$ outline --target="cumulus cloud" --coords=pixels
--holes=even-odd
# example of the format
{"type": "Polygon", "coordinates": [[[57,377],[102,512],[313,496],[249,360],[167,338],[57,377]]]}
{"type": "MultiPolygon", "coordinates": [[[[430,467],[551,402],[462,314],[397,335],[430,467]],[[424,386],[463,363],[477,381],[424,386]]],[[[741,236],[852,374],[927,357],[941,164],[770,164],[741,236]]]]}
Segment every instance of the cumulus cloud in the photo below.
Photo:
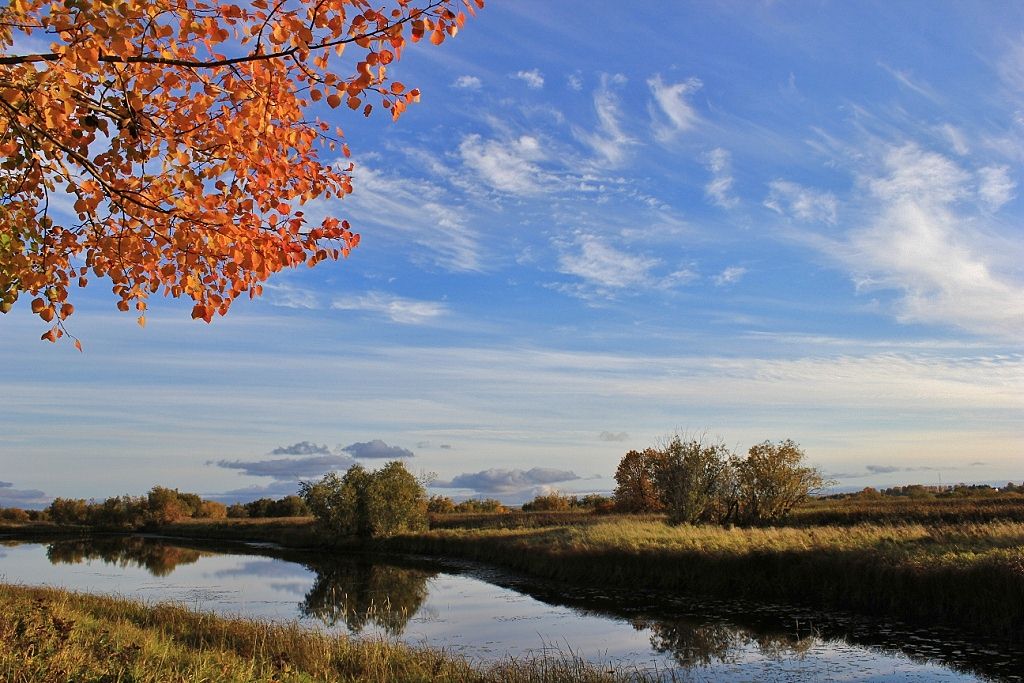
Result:
{"type": "Polygon", "coordinates": [[[35,489],[15,489],[13,482],[0,481],[0,507],[39,508],[49,504],[51,498],[46,495],[43,491],[35,489]]]}
{"type": "Polygon", "coordinates": [[[331,309],[344,310],[355,310],[372,312],[381,314],[397,323],[413,325],[425,324],[448,313],[448,308],[444,303],[404,298],[380,292],[370,292],[365,295],[356,297],[349,296],[335,300],[331,305],[331,309]]]}
{"type": "Polygon", "coordinates": [[[554,179],[541,169],[537,163],[547,158],[537,137],[526,135],[510,140],[483,139],[479,134],[471,134],[463,138],[459,146],[459,153],[464,165],[494,189],[516,195],[533,195],[540,194],[550,189],[548,181],[554,179]]]}
{"type": "Polygon", "coordinates": [[[280,480],[287,480],[308,477],[318,477],[331,470],[346,470],[356,462],[350,457],[337,454],[328,454],[294,458],[286,458],[252,461],[222,459],[215,462],[218,467],[240,470],[243,474],[259,477],[270,477],[280,480]]]}
{"type": "Polygon", "coordinates": [[[746,267],[736,266],[731,266],[726,268],[720,273],[713,277],[713,281],[716,286],[724,286],[734,284],[740,281],[747,271],[746,267]]]}
{"type": "Polygon", "coordinates": [[[271,451],[271,455],[322,455],[331,454],[331,450],[325,445],[320,445],[307,441],[303,441],[287,446],[277,447],[271,451]]]}
{"type": "Polygon", "coordinates": [[[474,473],[465,473],[458,475],[448,482],[438,482],[433,485],[442,488],[455,488],[468,489],[484,493],[495,493],[512,492],[543,485],[580,479],[574,472],[549,468],[538,468],[528,470],[514,469],[490,469],[474,473]]]}
{"type": "Polygon", "coordinates": [[[470,90],[480,90],[482,86],[482,82],[480,78],[470,75],[461,75],[453,82],[452,87],[470,90]]]}
{"type": "Polygon", "coordinates": [[[403,458],[414,457],[414,453],[407,449],[397,446],[391,446],[379,439],[377,439],[367,442],[356,442],[339,450],[348,453],[357,458],[369,459],[388,458],[403,458]]]}
{"type": "Polygon", "coordinates": [[[786,180],[776,180],[769,183],[769,194],[764,202],[764,206],[780,214],[793,216],[799,220],[807,222],[822,222],[834,224],[837,218],[837,201],[835,196],[828,192],[818,192],[786,180]]]}
{"type": "Polygon", "coordinates": [[[626,441],[629,435],[625,432],[618,432],[616,433],[608,431],[602,431],[598,437],[601,441],[610,442],[619,442],[626,441]]]}
{"type": "Polygon", "coordinates": [[[714,204],[726,209],[732,208],[739,204],[739,200],[733,193],[734,180],[731,168],[731,155],[726,149],[716,148],[707,154],[706,161],[707,168],[711,174],[711,179],[705,186],[705,194],[714,204]]]}
{"type": "Polygon", "coordinates": [[[539,89],[543,87],[545,82],[543,75],[537,68],[530,70],[521,70],[512,75],[511,77],[522,81],[531,89],[539,89]]]}
{"type": "MultiPolygon", "coordinates": [[[[699,118],[688,98],[703,86],[699,79],[691,78],[684,82],[669,84],[663,82],[660,75],[656,75],[647,81],[657,107],[663,117],[655,117],[654,134],[661,141],[668,141],[678,133],[690,130],[698,123],[699,118]]],[[[656,115],[652,107],[652,118],[656,115]]]]}
{"type": "Polygon", "coordinates": [[[621,76],[607,76],[602,76],[601,87],[594,93],[594,106],[598,121],[597,127],[593,132],[574,127],[574,133],[579,140],[591,148],[598,155],[601,166],[618,166],[628,157],[630,147],[637,143],[633,138],[626,134],[620,121],[622,117],[617,96],[611,89],[612,85],[624,82],[625,78],[621,76]]]}

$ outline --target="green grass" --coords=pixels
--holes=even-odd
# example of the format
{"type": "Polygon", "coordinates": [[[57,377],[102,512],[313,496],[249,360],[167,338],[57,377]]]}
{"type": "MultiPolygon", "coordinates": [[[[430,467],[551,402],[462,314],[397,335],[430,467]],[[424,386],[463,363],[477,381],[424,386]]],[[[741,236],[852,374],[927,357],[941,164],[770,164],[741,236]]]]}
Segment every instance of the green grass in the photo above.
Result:
{"type": "Polygon", "coordinates": [[[398,682],[402,681],[542,683],[637,680],[638,674],[595,667],[571,656],[526,660],[509,660],[486,666],[473,666],[464,659],[438,650],[410,647],[379,640],[364,641],[326,635],[292,623],[283,625],[245,619],[226,619],[172,605],[148,605],[123,599],[72,593],[54,589],[0,585],[0,680],[10,683],[49,681],[164,683],[170,681],[240,682],[247,681],[276,681],[302,683],[322,681],[398,682]]]}

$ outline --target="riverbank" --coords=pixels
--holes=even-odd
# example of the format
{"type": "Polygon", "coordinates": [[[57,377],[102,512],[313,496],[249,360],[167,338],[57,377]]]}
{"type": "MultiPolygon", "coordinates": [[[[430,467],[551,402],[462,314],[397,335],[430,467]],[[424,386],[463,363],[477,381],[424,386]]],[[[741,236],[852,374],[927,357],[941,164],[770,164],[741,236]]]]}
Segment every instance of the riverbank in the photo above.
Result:
{"type": "Polygon", "coordinates": [[[127,681],[160,683],[173,680],[231,682],[252,681],[308,682],[313,681],[420,682],[539,683],[644,680],[634,672],[611,671],[569,657],[506,661],[487,666],[473,666],[464,659],[439,650],[409,647],[377,640],[356,640],[328,635],[294,624],[278,624],[246,619],[228,619],[171,605],[148,605],[135,601],[42,588],[29,588],[0,584],[0,679],[12,683],[34,683],[38,681],[127,681]]]}
{"type": "MultiPolygon", "coordinates": [[[[656,590],[671,594],[693,594],[787,602],[821,608],[835,608],[925,625],[945,625],[974,634],[1024,642],[1024,522],[861,524],[729,529],[713,526],[669,526],[648,517],[580,515],[562,517],[547,515],[543,524],[500,529],[494,520],[480,528],[446,528],[343,546],[392,553],[411,553],[483,562],[531,576],[582,585],[656,590]]],[[[320,544],[310,520],[193,520],[154,529],[162,535],[195,539],[275,543],[288,548],[311,548],[320,544]]]]}
{"type": "Polygon", "coordinates": [[[1001,523],[927,526],[923,525],[745,529],[724,529],[716,527],[670,527],[656,522],[609,522],[597,525],[519,530],[439,530],[381,540],[375,545],[384,551],[444,555],[491,563],[531,575],[576,583],[657,590],[788,602],[874,614],[926,625],[942,624],[1010,640],[1024,640],[1024,523],[1001,523]]]}

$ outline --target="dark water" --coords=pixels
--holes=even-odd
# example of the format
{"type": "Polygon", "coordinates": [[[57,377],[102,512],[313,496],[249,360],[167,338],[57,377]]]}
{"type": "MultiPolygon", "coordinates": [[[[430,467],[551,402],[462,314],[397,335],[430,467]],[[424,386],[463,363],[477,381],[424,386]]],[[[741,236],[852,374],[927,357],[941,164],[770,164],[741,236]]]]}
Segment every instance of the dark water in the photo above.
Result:
{"type": "Polygon", "coordinates": [[[477,661],[555,653],[577,655],[596,662],[699,681],[931,681],[1024,680],[1024,653],[1003,643],[973,641],[955,632],[914,629],[847,616],[821,613],[783,606],[706,600],[670,599],[640,591],[621,593],[567,588],[563,585],[523,580],[499,571],[452,562],[361,556],[328,558],[267,547],[237,545],[226,548],[144,537],[105,537],[85,541],[9,542],[0,545],[0,581],[33,585],[46,584],[87,592],[118,594],[150,601],[173,601],[204,610],[279,620],[294,620],[327,630],[447,648],[477,661]]]}

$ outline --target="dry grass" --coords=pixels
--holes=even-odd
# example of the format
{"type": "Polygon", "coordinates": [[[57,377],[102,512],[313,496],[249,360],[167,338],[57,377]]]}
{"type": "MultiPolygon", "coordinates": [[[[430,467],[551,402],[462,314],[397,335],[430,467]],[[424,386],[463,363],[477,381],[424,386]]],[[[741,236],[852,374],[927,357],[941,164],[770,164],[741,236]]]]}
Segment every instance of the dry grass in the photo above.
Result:
{"type": "Polygon", "coordinates": [[[380,640],[361,641],[327,635],[292,624],[283,625],[251,620],[221,618],[171,605],[150,606],[122,599],[71,593],[53,589],[19,587],[0,584],[0,679],[9,683],[34,683],[40,681],[131,681],[141,683],[176,681],[236,682],[263,681],[315,682],[322,681],[385,683],[403,681],[543,683],[637,680],[637,674],[604,671],[571,656],[523,661],[509,660],[485,667],[474,667],[464,659],[436,650],[409,647],[380,640]]]}
{"type": "Polygon", "coordinates": [[[1006,522],[929,525],[925,524],[750,528],[723,528],[715,526],[669,526],[656,522],[612,518],[597,524],[535,529],[443,530],[385,540],[380,544],[383,549],[460,557],[488,562],[537,576],[582,583],[646,588],[677,593],[693,592],[758,599],[795,601],[825,607],[837,607],[926,623],[943,623],[987,634],[1024,640],[1024,523],[1006,522]]]}

